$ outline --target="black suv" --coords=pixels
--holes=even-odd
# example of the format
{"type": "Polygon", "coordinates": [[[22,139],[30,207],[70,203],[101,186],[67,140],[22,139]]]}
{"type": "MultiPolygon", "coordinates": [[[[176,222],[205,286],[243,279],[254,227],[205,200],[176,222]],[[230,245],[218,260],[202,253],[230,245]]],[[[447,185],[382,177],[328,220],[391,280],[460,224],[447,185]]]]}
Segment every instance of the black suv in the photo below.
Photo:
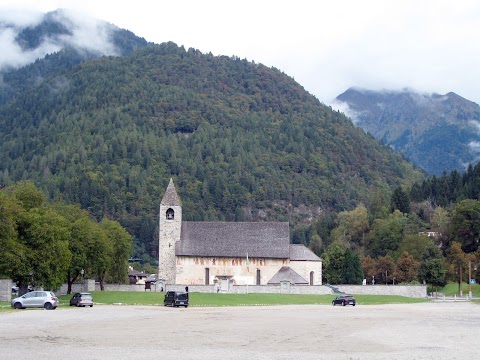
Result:
{"type": "Polygon", "coordinates": [[[165,294],[164,301],[164,306],[171,305],[169,306],[176,307],[183,306],[187,308],[189,304],[189,300],[188,293],[184,292],[181,292],[169,291],[165,294]]]}

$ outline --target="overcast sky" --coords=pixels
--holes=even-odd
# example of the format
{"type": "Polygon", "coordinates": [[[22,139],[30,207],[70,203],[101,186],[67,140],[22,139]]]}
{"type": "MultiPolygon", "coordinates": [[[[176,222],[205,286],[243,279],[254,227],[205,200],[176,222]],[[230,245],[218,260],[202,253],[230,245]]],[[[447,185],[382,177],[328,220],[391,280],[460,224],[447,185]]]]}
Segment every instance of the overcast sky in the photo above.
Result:
{"type": "MultiPolygon", "coordinates": [[[[321,101],[328,104],[338,95],[353,86],[376,90],[383,89],[397,90],[409,88],[424,92],[446,93],[451,91],[480,104],[480,0],[401,0],[338,0],[324,1],[302,0],[291,1],[275,0],[243,0],[239,1],[217,0],[152,0],[118,1],[98,0],[0,0],[0,17],[15,19],[26,23],[35,18],[34,12],[48,12],[60,8],[76,10],[81,14],[104,20],[131,31],[151,42],[158,43],[172,41],[187,48],[192,47],[206,53],[211,52],[215,55],[235,56],[278,68],[293,78],[321,101]]],[[[4,47],[0,52],[9,51],[4,47]]]]}

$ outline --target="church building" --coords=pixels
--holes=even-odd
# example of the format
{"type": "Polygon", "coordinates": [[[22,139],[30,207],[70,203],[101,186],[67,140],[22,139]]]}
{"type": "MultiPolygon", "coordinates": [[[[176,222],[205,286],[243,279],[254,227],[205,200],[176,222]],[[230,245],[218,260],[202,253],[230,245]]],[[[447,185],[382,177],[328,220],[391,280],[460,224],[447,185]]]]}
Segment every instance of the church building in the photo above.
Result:
{"type": "Polygon", "coordinates": [[[171,178],[160,205],[159,224],[159,278],[167,284],[210,285],[217,284],[223,288],[233,285],[278,285],[282,282],[288,282],[293,285],[321,285],[322,277],[322,260],[302,244],[290,244],[289,222],[208,222],[182,221],[182,205],[171,178]]]}

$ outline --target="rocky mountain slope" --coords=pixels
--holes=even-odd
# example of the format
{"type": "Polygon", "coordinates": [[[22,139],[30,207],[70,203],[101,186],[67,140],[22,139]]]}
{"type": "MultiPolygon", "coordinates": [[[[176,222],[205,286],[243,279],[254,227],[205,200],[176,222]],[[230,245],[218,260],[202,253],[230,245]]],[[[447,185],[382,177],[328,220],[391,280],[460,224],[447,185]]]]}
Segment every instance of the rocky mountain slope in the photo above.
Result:
{"type": "Polygon", "coordinates": [[[431,175],[437,175],[454,170],[464,171],[467,165],[478,163],[480,152],[480,106],[453,93],[449,93],[445,95],[418,93],[410,90],[394,91],[375,91],[352,88],[337,97],[337,101],[345,106],[345,111],[355,123],[376,138],[391,146],[431,175]]]}

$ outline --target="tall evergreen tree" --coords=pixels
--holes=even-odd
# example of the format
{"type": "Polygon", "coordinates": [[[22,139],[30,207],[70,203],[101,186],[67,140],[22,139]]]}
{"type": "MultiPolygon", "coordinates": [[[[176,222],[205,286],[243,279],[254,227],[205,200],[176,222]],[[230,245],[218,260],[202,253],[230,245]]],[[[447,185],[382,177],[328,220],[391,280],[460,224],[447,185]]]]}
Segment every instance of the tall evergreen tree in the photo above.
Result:
{"type": "Polygon", "coordinates": [[[410,213],[411,210],[410,205],[410,200],[408,195],[403,189],[401,186],[399,186],[395,188],[391,197],[391,211],[398,210],[403,213],[406,214],[410,213]]]}

